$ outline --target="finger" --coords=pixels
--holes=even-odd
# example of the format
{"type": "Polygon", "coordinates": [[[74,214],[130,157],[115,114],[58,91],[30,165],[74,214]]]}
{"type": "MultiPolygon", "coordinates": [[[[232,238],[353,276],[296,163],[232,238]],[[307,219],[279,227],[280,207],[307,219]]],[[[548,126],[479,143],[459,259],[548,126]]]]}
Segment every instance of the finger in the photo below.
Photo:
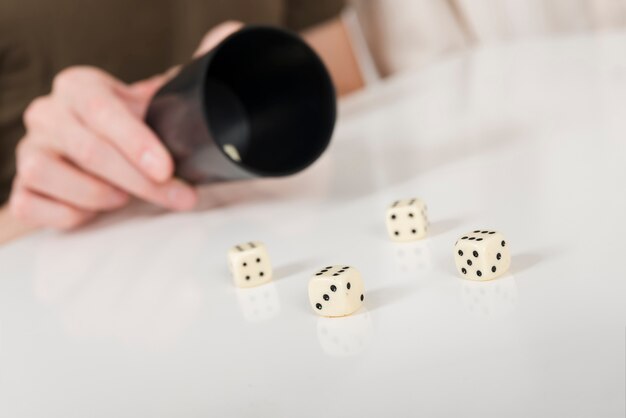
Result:
{"type": "Polygon", "coordinates": [[[129,199],[128,195],[97,178],[77,169],[67,162],[53,155],[30,141],[25,141],[17,154],[17,171],[22,185],[28,189],[78,208],[93,211],[114,209],[125,205],[129,199]]]}
{"type": "Polygon", "coordinates": [[[51,118],[57,123],[47,125],[46,130],[49,134],[46,138],[33,133],[31,140],[38,143],[43,147],[49,147],[56,153],[69,159],[79,167],[118,188],[142,199],[164,207],[176,210],[187,210],[194,207],[197,199],[195,190],[189,186],[175,179],[171,179],[163,183],[156,183],[148,178],[125,158],[114,146],[86,128],[71,114],[64,109],[52,106],[49,110],[51,118]]]}
{"type": "Polygon", "coordinates": [[[28,190],[16,183],[13,189],[9,205],[12,214],[19,220],[30,226],[41,226],[50,227],[58,229],[69,229],[74,228],[92,219],[96,214],[88,211],[82,211],[65,204],[48,199],[28,190]]]}
{"type": "Polygon", "coordinates": [[[180,71],[182,67],[182,65],[178,65],[173,67],[172,67],[169,69],[164,73],[164,77],[169,80],[170,79],[176,76],[180,71]]]}
{"type": "Polygon", "coordinates": [[[176,66],[169,69],[166,73],[157,75],[145,80],[139,81],[128,86],[124,90],[119,92],[125,99],[132,112],[139,118],[143,120],[145,117],[149,104],[151,100],[160,88],[178,73],[180,66],[176,66]]]}
{"type": "Polygon", "coordinates": [[[166,73],[161,75],[157,75],[145,80],[140,81],[132,84],[127,88],[125,94],[128,101],[135,106],[134,110],[139,118],[143,118],[149,102],[154,95],[170,78],[166,73]]]}
{"type": "Polygon", "coordinates": [[[114,88],[119,90],[125,88],[120,82],[104,74],[84,74],[75,69],[75,73],[70,73],[55,83],[55,88],[66,102],[70,105],[74,112],[85,125],[112,144],[133,164],[154,180],[162,182],[170,178],[173,172],[173,163],[167,151],[153,132],[135,115],[131,111],[125,102],[114,92],[114,88]]]}
{"type": "Polygon", "coordinates": [[[203,38],[199,46],[193,55],[194,58],[198,57],[208,52],[220,43],[224,39],[233,33],[239,30],[244,26],[242,22],[234,21],[228,21],[220,24],[209,31],[203,38]]]}

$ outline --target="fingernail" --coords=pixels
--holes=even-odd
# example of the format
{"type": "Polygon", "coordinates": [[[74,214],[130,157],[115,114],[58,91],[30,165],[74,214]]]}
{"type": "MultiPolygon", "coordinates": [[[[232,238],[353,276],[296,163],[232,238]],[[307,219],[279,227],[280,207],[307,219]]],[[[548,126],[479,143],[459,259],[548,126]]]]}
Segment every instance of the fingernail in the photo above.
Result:
{"type": "Polygon", "coordinates": [[[141,155],[140,159],[140,163],[143,169],[144,169],[154,178],[158,180],[162,180],[166,178],[165,168],[161,161],[153,151],[147,150],[141,155]]]}
{"type": "Polygon", "coordinates": [[[170,187],[167,193],[168,200],[175,209],[183,210],[187,210],[193,208],[196,202],[196,196],[194,191],[190,187],[179,184],[175,184],[170,187]]]}

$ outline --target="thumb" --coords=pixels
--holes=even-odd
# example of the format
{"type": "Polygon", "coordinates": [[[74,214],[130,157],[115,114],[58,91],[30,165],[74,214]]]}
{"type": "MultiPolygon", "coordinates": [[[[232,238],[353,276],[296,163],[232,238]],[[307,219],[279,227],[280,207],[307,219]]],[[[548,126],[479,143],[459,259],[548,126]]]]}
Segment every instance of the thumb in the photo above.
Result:
{"type": "Polygon", "coordinates": [[[147,79],[136,82],[130,85],[129,88],[133,96],[138,99],[142,98],[149,99],[171,78],[170,71],[163,74],[159,74],[151,77],[147,79]]]}
{"type": "Polygon", "coordinates": [[[233,33],[238,31],[243,27],[243,23],[238,21],[227,21],[218,25],[205,34],[198,47],[193,55],[194,58],[198,57],[208,52],[220,43],[224,39],[233,33]]]}
{"type": "Polygon", "coordinates": [[[156,75],[150,78],[136,82],[128,86],[122,94],[128,106],[134,114],[143,119],[149,102],[159,89],[171,78],[170,71],[166,72],[168,73],[156,75]]]}

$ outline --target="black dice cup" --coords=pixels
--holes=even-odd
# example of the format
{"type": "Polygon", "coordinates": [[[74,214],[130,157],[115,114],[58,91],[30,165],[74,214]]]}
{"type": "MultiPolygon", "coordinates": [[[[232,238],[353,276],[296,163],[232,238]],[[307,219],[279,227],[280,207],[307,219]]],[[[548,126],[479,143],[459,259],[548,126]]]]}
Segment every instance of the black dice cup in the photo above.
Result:
{"type": "Polygon", "coordinates": [[[146,121],[161,139],[174,158],[176,176],[192,183],[200,183],[261,177],[275,177],[293,174],[307,168],[324,152],[330,141],[336,118],[336,96],[329,74],[319,57],[301,38],[291,32],[271,27],[249,26],[229,36],[207,54],[192,61],[156,93],[148,108],[146,121]]]}

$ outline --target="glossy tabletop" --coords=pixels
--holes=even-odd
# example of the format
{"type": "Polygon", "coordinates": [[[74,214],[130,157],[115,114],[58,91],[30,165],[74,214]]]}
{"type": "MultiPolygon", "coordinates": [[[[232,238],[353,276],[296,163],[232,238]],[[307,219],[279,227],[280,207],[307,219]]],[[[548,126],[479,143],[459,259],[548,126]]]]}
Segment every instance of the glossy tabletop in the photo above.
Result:
{"type": "Polygon", "coordinates": [[[193,213],[166,213],[141,203],[74,233],[40,232],[0,248],[0,417],[41,417],[268,417],[623,417],[625,388],[626,250],[626,33],[605,33],[484,48],[452,56],[419,71],[392,79],[342,102],[339,123],[331,148],[311,169],[293,178],[210,186],[202,191],[202,209],[193,213]],[[365,307],[350,317],[332,319],[317,317],[308,305],[307,282],[316,269],[331,264],[353,265],[362,272],[366,289],[365,307]],[[475,283],[456,277],[452,248],[459,234],[479,228],[504,232],[512,251],[512,271],[493,282],[475,283]],[[252,240],[265,241],[276,269],[273,283],[245,291],[233,288],[225,256],[231,245],[252,240]],[[428,204],[432,226],[429,238],[410,244],[394,244],[385,237],[384,210],[394,199],[418,196],[428,204]]]}

